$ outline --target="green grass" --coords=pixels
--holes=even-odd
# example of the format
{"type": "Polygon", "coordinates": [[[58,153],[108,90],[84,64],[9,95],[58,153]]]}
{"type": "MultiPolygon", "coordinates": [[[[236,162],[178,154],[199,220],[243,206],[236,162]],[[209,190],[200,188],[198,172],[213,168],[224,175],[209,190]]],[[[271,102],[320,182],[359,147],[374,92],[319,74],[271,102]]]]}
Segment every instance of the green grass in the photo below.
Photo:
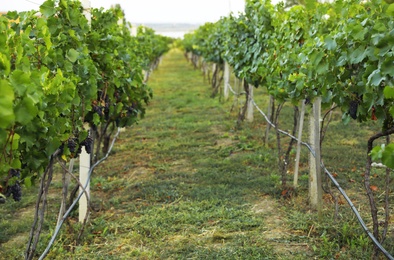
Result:
{"type": "MultiPolygon", "coordinates": [[[[334,218],[334,206],[327,198],[321,220],[308,206],[307,193],[307,153],[303,152],[302,159],[300,190],[286,201],[281,196],[274,131],[270,135],[269,147],[263,147],[265,124],[261,116],[256,113],[254,123],[244,123],[240,129],[236,129],[237,109],[230,113],[233,101],[224,102],[210,98],[211,90],[208,84],[204,82],[201,72],[186,63],[181,52],[174,50],[164,57],[163,64],[153,74],[149,82],[154,92],[154,97],[147,109],[145,118],[122,134],[111,157],[96,170],[91,185],[93,211],[81,244],[75,244],[75,231],[78,227],[74,216],[61,234],[47,259],[336,259],[365,259],[370,257],[371,245],[354,218],[347,205],[339,205],[339,218],[334,218]]],[[[340,113],[336,112],[323,146],[324,163],[338,175],[338,181],[345,186],[364,216],[368,216],[366,200],[363,195],[361,170],[365,161],[365,138],[372,133],[374,126],[363,126],[356,134],[353,129],[360,126],[354,122],[345,127],[340,121],[340,113]]],[[[10,202],[0,208],[0,258],[12,259],[23,254],[29,221],[21,222],[22,212],[32,208],[35,194],[32,189],[21,203],[10,202]],[[19,241],[12,240],[19,236],[19,241]]],[[[283,129],[291,129],[292,108],[284,107],[281,125],[283,129]]],[[[44,234],[43,247],[50,231],[49,226],[55,220],[56,204],[54,199],[49,213],[51,217],[44,234]]],[[[263,89],[257,89],[255,95],[256,101],[264,109],[267,105],[267,97],[263,89]]],[[[60,185],[54,184],[55,194],[60,185]]],[[[292,178],[292,165],[288,177],[292,178]]],[[[391,238],[385,243],[390,246],[391,238]]],[[[383,180],[376,178],[377,184],[383,180]]]]}

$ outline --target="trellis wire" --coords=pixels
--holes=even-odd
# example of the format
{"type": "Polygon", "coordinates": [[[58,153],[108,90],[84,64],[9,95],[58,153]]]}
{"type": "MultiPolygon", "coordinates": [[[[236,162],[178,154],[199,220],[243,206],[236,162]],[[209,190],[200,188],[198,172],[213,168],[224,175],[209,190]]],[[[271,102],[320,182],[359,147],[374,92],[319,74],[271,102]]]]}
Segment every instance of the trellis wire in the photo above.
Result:
{"type": "MultiPolygon", "coordinates": [[[[345,199],[355,215],[358,221],[364,230],[372,241],[387,258],[391,260],[394,260],[394,258],[380,243],[369,230],[358,211],[351,200],[347,195],[333,176],[325,166],[321,160],[321,166],[324,171],[333,183],[335,186],[345,199]]],[[[251,101],[255,107],[260,113],[264,118],[268,124],[275,128],[275,126],[269,119],[265,113],[261,110],[253,99],[251,101]]],[[[306,142],[300,141],[302,145],[306,146],[313,156],[316,157],[314,149],[306,142]]],[[[278,128],[277,131],[297,141],[299,139],[289,133],[278,128]]],[[[228,84],[230,90],[233,94],[238,96],[245,93],[239,92],[241,93],[236,93],[232,88],[230,84],[228,84]]],[[[385,167],[378,163],[376,166],[381,167],[385,167]]]]}
{"type": "MultiPolygon", "coordinates": [[[[74,201],[61,219],[56,227],[51,239],[47,247],[40,257],[39,260],[41,260],[45,258],[54,242],[64,222],[67,218],[84,193],[80,192],[76,199],[74,201]]],[[[88,176],[87,180],[83,188],[86,190],[87,187],[90,181],[92,173],[95,167],[96,167],[109,157],[109,153],[110,154],[112,150],[116,140],[120,133],[120,128],[118,128],[117,132],[114,136],[111,144],[106,155],[98,161],[89,169],[88,176]]]]}

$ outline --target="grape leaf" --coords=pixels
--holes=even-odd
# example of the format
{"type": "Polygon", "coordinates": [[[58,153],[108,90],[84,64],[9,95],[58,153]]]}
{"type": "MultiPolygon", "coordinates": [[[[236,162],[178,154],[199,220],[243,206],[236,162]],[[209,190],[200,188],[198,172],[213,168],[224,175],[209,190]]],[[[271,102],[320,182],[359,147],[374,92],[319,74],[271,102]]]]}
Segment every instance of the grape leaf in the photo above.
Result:
{"type": "Polygon", "coordinates": [[[47,0],[39,7],[40,11],[43,16],[48,17],[53,15],[57,12],[56,11],[54,4],[54,1],[52,0],[47,0]]]}
{"type": "Polygon", "coordinates": [[[326,49],[330,50],[334,50],[337,46],[337,44],[334,38],[333,40],[331,37],[329,37],[325,39],[325,45],[326,49]]]}
{"type": "Polygon", "coordinates": [[[35,103],[33,99],[30,95],[26,95],[18,105],[16,106],[15,111],[15,120],[20,123],[24,125],[25,125],[31,121],[37,114],[38,113],[38,109],[35,105],[35,103]]]}
{"type": "Polygon", "coordinates": [[[67,59],[73,63],[75,63],[77,60],[79,56],[79,52],[72,48],[67,52],[66,58],[67,56],[67,59]]]}
{"type": "Polygon", "coordinates": [[[388,167],[392,169],[394,169],[394,144],[392,143],[388,145],[387,145],[383,151],[382,154],[382,163],[388,167]]]}
{"type": "Polygon", "coordinates": [[[8,82],[4,80],[0,80],[0,93],[1,91],[0,100],[0,128],[6,128],[13,122],[15,118],[13,109],[14,93],[11,87],[8,83],[8,82]]]}
{"type": "Polygon", "coordinates": [[[386,86],[384,89],[384,94],[385,98],[394,98],[394,87],[392,86],[386,86]]]}

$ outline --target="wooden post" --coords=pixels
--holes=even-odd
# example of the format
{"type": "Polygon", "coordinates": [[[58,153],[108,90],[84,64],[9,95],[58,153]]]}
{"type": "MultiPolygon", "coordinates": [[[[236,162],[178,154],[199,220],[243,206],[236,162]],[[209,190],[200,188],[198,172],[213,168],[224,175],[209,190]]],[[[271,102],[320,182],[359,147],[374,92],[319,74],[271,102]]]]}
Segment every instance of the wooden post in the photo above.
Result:
{"type": "Polygon", "coordinates": [[[316,98],[313,104],[313,111],[310,117],[310,141],[312,148],[315,152],[315,157],[310,153],[310,168],[309,189],[310,201],[312,208],[318,210],[319,217],[321,213],[322,203],[322,191],[321,168],[321,163],[320,140],[320,125],[321,103],[321,98],[316,98]]]}
{"type": "Polygon", "coordinates": [[[227,101],[229,97],[229,89],[230,73],[230,68],[228,63],[226,61],[224,64],[224,89],[223,93],[224,97],[224,100],[227,101]]]}
{"type": "MultiPolygon", "coordinates": [[[[271,121],[272,113],[273,113],[272,108],[274,102],[274,98],[271,94],[270,97],[268,108],[267,115],[268,119],[270,119],[271,121]]],[[[265,133],[265,145],[268,146],[269,137],[269,133],[271,126],[270,124],[267,124],[267,127],[265,133]]]]}
{"type": "Polygon", "coordinates": [[[254,86],[250,84],[248,86],[249,90],[249,94],[247,102],[247,109],[245,119],[249,122],[253,122],[254,118],[253,112],[254,108],[253,101],[252,103],[253,97],[253,92],[254,86]]]}
{"type": "Polygon", "coordinates": [[[294,178],[294,188],[297,188],[298,186],[298,178],[299,168],[299,164],[301,149],[301,143],[303,128],[304,119],[305,111],[305,100],[302,100],[301,110],[299,119],[298,132],[298,137],[296,155],[295,163],[294,178]]]}
{"type": "MultiPolygon", "coordinates": [[[[79,202],[79,222],[83,223],[87,213],[88,209],[88,205],[90,194],[90,185],[88,177],[88,173],[90,169],[90,163],[91,159],[89,154],[86,152],[85,147],[82,147],[81,153],[79,157],[80,162],[79,163],[79,180],[82,185],[84,185],[88,184],[86,188],[87,195],[87,197],[85,193],[81,198],[79,202]]],[[[81,2],[84,9],[84,13],[90,25],[91,22],[91,12],[90,14],[91,5],[90,0],[83,0],[81,2]]],[[[84,191],[80,188],[79,191],[81,193],[84,191]]]]}

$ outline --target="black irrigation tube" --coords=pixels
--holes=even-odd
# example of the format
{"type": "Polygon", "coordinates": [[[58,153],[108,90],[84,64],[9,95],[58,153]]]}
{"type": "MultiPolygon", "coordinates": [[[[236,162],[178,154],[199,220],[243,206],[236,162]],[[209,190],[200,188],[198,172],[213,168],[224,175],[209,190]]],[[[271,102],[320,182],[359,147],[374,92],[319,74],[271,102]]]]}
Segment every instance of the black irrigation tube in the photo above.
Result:
{"type": "MultiPolygon", "coordinates": [[[[346,200],[356,217],[358,221],[364,230],[372,241],[387,258],[391,260],[394,260],[394,258],[380,243],[369,230],[358,211],[351,200],[347,195],[345,191],[343,190],[338,182],[328,170],[322,162],[320,162],[322,168],[338,190],[346,200]]],[[[275,128],[275,126],[269,119],[266,115],[258,106],[252,98],[252,103],[256,108],[264,117],[268,124],[275,128]]],[[[279,129],[277,131],[297,141],[299,139],[289,133],[279,129]]],[[[308,149],[315,158],[315,152],[309,144],[301,141],[300,143],[308,148],[308,149]]],[[[230,84],[227,85],[231,88],[230,89],[233,94],[238,95],[232,88],[230,84]]]]}

